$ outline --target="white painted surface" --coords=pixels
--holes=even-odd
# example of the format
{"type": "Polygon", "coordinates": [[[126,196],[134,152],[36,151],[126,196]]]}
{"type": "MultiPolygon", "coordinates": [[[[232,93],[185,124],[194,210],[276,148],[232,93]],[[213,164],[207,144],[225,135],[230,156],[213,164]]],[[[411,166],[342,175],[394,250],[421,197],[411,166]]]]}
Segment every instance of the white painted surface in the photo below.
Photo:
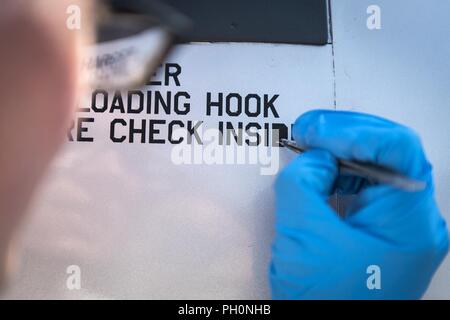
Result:
{"type": "MultiPolygon", "coordinates": [[[[450,10],[450,1],[442,0],[429,1],[411,0],[332,0],[332,13],[336,75],[337,109],[348,109],[375,114],[392,119],[414,128],[421,136],[429,158],[434,167],[437,201],[446,220],[450,222],[450,135],[449,131],[450,117],[450,21],[448,17],[450,10]],[[381,30],[371,30],[366,27],[367,6],[377,4],[381,10],[381,30]]],[[[437,272],[425,298],[450,299],[450,260],[449,256],[437,272]]]]}
{"type": "MultiPolygon", "coordinates": [[[[6,296],[10,298],[204,298],[268,298],[267,271],[272,236],[273,206],[272,184],[274,176],[261,176],[257,166],[208,165],[173,165],[170,158],[171,145],[141,144],[114,144],[108,140],[108,125],[113,116],[98,114],[91,133],[97,139],[92,143],[74,142],[66,146],[44,186],[34,208],[31,222],[25,234],[22,255],[24,260],[16,281],[6,296]],[[82,273],[82,291],[71,291],[66,288],[66,267],[73,264],[79,265],[82,273]]],[[[213,91],[266,94],[280,94],[275,105],[283,122],[290,123],[300,114],[314,107],[331,107],[333,102],[331,46],[318,47],[262,44],[217,44],[213,45],[184,45],[168,60],[181,64],[180,88],[170,87],[175,91],[182,89],[191,93],[192,112],[188,115],[154,116],[163,119],[202,120],[214,125],[218,119],[205,117],[206,91],[213,91]]],[[[242,116],[241,121],[256,121],[242,116]]]]}

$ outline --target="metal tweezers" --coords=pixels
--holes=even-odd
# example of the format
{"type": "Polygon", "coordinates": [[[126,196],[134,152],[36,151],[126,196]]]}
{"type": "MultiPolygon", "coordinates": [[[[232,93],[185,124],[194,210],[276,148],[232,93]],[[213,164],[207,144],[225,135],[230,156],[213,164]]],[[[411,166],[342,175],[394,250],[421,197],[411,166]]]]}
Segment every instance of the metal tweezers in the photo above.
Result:
{"type": "MultiPolygon", "coordinates": [[[[338,159],[339,172],[342,174],[353,175],[367,179],[371,182],[387,184],[406,191],[413,192],[423,190],[426,186],[425,182],[412,179],[391,169],[377,165],[355,161],[353,161],[342,159],[338,159]]],[[[295,142],[285,139],[280,139],[280,145],[289,149],[297,153],[304,153],[306,150],[298,146],[295,142]]]]}

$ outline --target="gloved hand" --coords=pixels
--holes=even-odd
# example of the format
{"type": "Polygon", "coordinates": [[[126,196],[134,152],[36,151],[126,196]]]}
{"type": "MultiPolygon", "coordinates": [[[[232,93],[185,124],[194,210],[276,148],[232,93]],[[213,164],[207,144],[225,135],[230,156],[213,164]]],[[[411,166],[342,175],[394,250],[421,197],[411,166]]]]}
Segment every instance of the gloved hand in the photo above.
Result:
{"type": "Polygon", "coordinates": [[[276,235],[273,243],[270,279],[274,299],[417,299],[423,295],[434,273],[448,251],[448,234],[445,222],[439,212],[433,194],[432,169],[423,152],[419,138],[409,128],[381,118],[359,113],[316,110],[307,113],[298,118],[293,128],[293,135],[299,145],[310,150],[294,159],[279,175],[275,184],[276,200],[276,235]],[[426,190],[415,192],[407,192],[385,185],[372,185],[365,179],[349,176],[339,176],[335,157],[371,162],[392,168],[410,177],[427,182],[426,190]],[[326,201],[334,191],[345,194],[357,194],[341,219],[326,201]],[[368,289],[378,285],[380,289],[368,289]],[[379,277],[379,284],[373,276],[379,277]]]}

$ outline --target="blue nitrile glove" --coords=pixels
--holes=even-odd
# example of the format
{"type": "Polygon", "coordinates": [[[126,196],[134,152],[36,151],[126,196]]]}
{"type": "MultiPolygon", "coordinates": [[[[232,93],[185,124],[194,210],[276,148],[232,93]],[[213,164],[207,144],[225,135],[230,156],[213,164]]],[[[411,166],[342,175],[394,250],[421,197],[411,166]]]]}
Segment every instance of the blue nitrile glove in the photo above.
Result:
{"type": "Polygon", "coordinates": [[[279,175],[275,184],[276,198],[276,234],[273,245],[270,275],[273,297],[279,299],[419,299],[427,288],[434,273],[448,251],[448,235],[445,222],[441,216],[433,195],[432,169],[425,156],[419,139],[411,130],[403,126],[381,118],[359,113],[316,110],[307,113],[298,118],[293,128],[293,134],[297,143],[310,151],[296,157],[279,175]],[[426,190],[415,192],[407,192],[385,185],[371,185],[361,178],[338,176],[336,157],[371,162],[392,168],[410,177],[427,182],[426,190]],[[328,197],[335,191],[346,194],[357,193],[345,213],[345,218],[340,218],[327,202],[328,197]]]}

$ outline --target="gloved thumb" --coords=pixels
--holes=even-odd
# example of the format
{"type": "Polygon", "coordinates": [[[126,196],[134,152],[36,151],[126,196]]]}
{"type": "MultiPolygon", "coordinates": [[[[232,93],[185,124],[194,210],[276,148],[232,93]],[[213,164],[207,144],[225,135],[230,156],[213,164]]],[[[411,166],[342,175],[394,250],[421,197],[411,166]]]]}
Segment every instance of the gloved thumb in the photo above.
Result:
{"type": "Polygon", "coordinates": [[[341,222],[339,217],[329,205],[327,201],[338,173],[337,162],[333,155],[326,150],[312,149],[298,156],[281,171],[275,183],[276,203],[276,213],[277,211],[276,224],[276,228],[302,229],[306,229],[310,230],[316,227],[325,230],[325,221],[341,222]]]}

